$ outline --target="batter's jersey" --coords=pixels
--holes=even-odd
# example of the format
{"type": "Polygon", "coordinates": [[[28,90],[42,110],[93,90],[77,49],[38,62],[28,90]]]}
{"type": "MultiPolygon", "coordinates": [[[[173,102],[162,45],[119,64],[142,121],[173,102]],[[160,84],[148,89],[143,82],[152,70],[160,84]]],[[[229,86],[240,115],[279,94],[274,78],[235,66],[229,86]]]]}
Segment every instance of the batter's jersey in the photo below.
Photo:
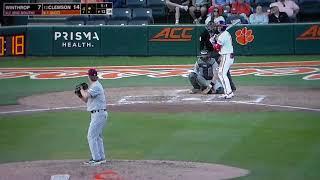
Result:
{"type": "Polygon", "coordinates": [[[99,81],[94,81],[89,87],[88,92],[90,95],[87,102],[87,111],[91,111],[96,110],[106,109],[106,99],[104,90],[102,86],[99,81]]]}
{"type": "Polygon", "coordinates": [[[226,54],[230,54],[234,52],[233,51],[232,38],[229,32],[228,31],[224,31],[218,36],[217,43],[220,44],[222,46],[220,51],[219,52],[220,55],[226,54]]]}

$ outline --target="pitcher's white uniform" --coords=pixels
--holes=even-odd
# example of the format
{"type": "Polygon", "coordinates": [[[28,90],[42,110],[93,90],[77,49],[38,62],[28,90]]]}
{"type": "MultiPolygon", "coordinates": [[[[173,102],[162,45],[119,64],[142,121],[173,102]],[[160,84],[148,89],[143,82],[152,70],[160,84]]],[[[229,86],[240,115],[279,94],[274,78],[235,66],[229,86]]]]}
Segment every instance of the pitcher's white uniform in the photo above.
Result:
{"type": "Polygon", "coordinates": [[[223,88],[224,88],[225,98],[229,98],[233,97],[233,93],[231,89],[229,80],[227,76],[227,73],[234,61],[233,52],[232,38],[229,32],[227,31],[223,31],[217,38],[217,43],[219,47],[220,45],[220,50],[217,52],[221,55],[220,60],[221,61],[220,64],[218,74],[219,78],[221,81],[223,88]]]}

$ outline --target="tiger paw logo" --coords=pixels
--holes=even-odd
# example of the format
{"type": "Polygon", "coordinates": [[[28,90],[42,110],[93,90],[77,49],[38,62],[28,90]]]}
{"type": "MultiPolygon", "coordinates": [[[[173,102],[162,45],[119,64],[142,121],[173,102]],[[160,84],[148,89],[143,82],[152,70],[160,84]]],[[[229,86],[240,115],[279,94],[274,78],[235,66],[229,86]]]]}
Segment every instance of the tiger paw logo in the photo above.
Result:
{"type": "Polygon", "coordinates": [[[253,31],[251,29],[247,29],[247,27],[243,27],[245,28],[240,29],[235,32],[236,38],[237,43],[241,45],[247,45],[249,43],[253,42],[254,38],[253,31]]]}

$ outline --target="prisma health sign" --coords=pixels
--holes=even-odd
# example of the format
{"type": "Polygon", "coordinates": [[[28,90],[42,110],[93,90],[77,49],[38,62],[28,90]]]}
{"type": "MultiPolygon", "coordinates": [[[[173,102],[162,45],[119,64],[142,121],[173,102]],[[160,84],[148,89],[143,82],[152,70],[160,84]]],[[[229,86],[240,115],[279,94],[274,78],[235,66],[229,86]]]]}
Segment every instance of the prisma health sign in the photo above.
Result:
{"type": "Polygon", "coordinates": [[[55,27],[53,33],[53,54],[58,55],[99,55],[100,51],[100,41],[101,37],[99,28],[91,27],[77,27],[71,28],[59,27],[55,27]]]}
{"type": "Polygon", "coordinates": [[[24,56],[25,54],[25,35],[23,34],[14,34],[10,35],[0,35],[0,57],[11,56],[24,56]]]}

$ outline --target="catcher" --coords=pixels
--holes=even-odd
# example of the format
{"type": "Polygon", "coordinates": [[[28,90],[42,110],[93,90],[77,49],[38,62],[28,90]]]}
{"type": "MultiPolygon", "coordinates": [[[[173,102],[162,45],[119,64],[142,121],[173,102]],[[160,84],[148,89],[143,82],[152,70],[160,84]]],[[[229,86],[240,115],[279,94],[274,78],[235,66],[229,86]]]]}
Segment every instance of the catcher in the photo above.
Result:
{"type": "Polygon", "coordinates": [[[194,69],[190,72],[189,76],[189,80],[193,87],[190,91],[191,94],[199,93],[206,94],[219,94],[223,93],[223,90],[221,82],[219,80],[217,72],[218,65],[215,59],[211,57],[210,53],[206,50],[201,50],[200,55],[194,66],[194,69]]]}

